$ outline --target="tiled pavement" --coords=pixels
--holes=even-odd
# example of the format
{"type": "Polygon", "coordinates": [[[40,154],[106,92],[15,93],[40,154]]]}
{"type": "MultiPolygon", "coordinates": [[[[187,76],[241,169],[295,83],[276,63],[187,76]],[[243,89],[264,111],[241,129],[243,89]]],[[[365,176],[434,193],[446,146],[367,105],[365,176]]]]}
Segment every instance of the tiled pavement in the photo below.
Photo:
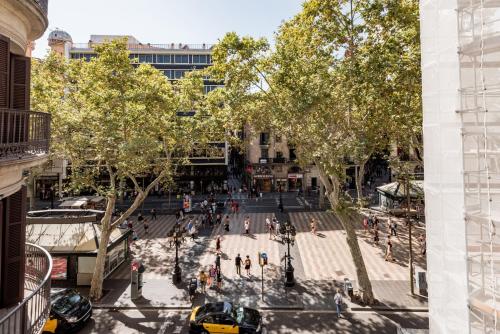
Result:
{"type": "MultiPolygon", "coordinates": [[[[230,214],[231,220],[230,231],[225,233],[221,227],[203,231],[197,241],[188,240],[181,246],[180,257],[184,281],[197,274],[201,268],[206,270],[215,260],[215,236],[222,235],[222,260],[223,286],[222,291],[211,290],[204,296],[198,297],[196,302],[221,299],[239,299],[243,304],[259,306],[259,296],[261,291],[260,270],[257,261],[257,251],[264,251],[268,254],[269,264],[265,269],[266,296],[267,302],[276,305],[283,304],[287,297],[300,295],[300,304],[306,308],[324,308],[331,304],[336,282],[341,282],[344,277],[355,278],[355,271],[340,223],[331,214],[323,212],[295,212],[288,215],[297,228],[296,244],[293,248],[292,254],[296,277],[299,284],[286,297],[282,282],[282,258],[286,249],[280,242],[270,239],[265,223],[266,216],[272,217],[272,213],[247,212],[236,214],[230,214]],[[234,258],[239,252],[242,257],[249,255],[253,263],[252,275],[249,279],[245,275],[241,278],[235,273],[234,258]],[[311,235],[307,222],[311,216],[318,220],[318,235],[311,235]],[[251,232],[249,236],[243,234],[243,221],[248,214],[251,221],[251,232]]],[[[184,306],[188,305],[185,284],[177,288],[170,283],[175,253],[174,249],[168,247],[167,234],[176,222],[174,216],[159,216],[157,221],[150,221],[149,235],[145,235],[142,227],[136,227],[140,237],[131,248],[135,257],[141,258],[146,267],[144,292],[146,305],[171,305],[184,306]]],[[[383,304],[393,307],[426,307],[426,301],[407,296],[408,274],[403,251],[408,238],[396,238],[395,254],[401,254],[401,259],[395,263],[385,262],[383,258],[384,246],[374,246],[362,230],[359,230],[359,242],[376,296],[383,304]]],[[[127,284],[130,276],[128,263],[112,274],[107,283],[113,290],[113,283],[127,284]]],[[[128,288],[124,287],[120,298],[127,306],[128,288]]],[[[294,300],[288,305],[297,306],[298,302],[294,300]]],[[[381,233],[381,245],[385,242],[381,233]]]]}

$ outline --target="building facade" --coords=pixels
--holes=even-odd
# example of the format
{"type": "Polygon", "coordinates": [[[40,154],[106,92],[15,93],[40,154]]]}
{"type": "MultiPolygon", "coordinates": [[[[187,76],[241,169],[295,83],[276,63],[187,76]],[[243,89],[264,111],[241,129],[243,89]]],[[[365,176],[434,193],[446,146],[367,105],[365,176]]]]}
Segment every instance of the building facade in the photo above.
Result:
{"type": "Polygon", "coordinates": [[[254,132],[248,125],[245,132],[247,142],[245,151],[247,183],[258,192],[284,191],[316,191],[320,185],[319,180],[319,175],[316,167],[313,164],[304,168],[298,164],[296,152],[293,146],[288,145],[286,138],[276,135],[271,132],[254,132]]]}
{"type": "Polygon", "coordinates": [[[0,333],[39,333],[48,316],[49,309],[50,278],[47,278],[51,267],[51,258],[44,250],[35,245],[25,243],[26,215],[26,188],[24,180],[30,169],[46,161],[49,147],[50,131],[50,115],[30,110],[30,57],[33,41],[41,36],[48,25],[47,10],[48,0],[5,0],[0,3],[0,333]]]}
{"type": "MultiPolygon", "coordinates": [[[[188,71],[201,70],[211,65],[212,61],[212,44],[158,44],[142,43],[132,36],[100,35],[91,35],[88,43],[73,43],[71,36],[67,32],[60,30],[53,30],[49,36],[49,45],[51,49],[63,55],[69,59],[83,59],[88,61],[95,56],[94,46],[117,38],[127,38],[128,47],[131,59],[136,59],[139,64],[143,63],[151,65],[163,73],[166,79],[173,82],[183,77],[188,71]]],[[[176,179],[177,187],[184,192],[193,191],[197,193],[215,190],[224,190],[227,186],[228,144],[224,141],[210,143],[211,149],[193,153],[191,157],[191,165],[182,168],[176,179]]],[[[56,168],[42,174],[34,183],[36,188],[35,193],[39,196],[43,196],[45,189],[61,188],[62,181],[65,177],[66,163],[54,162],[56,168]]],[[[205,77],[204,84],[205,94],[221,86],[205,77]]]]}
{"type": "Polygon", "coordinates": [[[500,221],[500,99],[497,90],[500,84],[500,5],[499,1],[477,0],[421,0],[421,31],[423,83],[425,178],[424,184],[426,207],[428,276],[430,329],[431,333],[497,333],[500,328],[499,322],[500,308],[500,237],[496,229],[500,221]]]}

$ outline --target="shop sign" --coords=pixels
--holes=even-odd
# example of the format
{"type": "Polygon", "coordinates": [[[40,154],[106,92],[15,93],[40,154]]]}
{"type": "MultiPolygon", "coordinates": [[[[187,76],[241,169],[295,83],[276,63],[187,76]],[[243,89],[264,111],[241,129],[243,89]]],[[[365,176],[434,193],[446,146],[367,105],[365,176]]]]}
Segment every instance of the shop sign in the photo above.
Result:
{"type": "Polygon", "coordinates": [[[260,158],[262,159],[259,159],[259,163],[262,164],[267,164],[268,163],[268,159],[264,158],[260,158]]]}
{"type": "Polygon", "coordinates": [[[291,173],[289,175],[288,173],[288,178],[291,179],[301,179],[303,178],[303,174],[291,173]]]}
{"type": "Polygon", "coordinates": [[[273,177],[273,175],[259,174],[255,175],[253,175],[253,178],[256,179],[272,179],[273,177]]]}

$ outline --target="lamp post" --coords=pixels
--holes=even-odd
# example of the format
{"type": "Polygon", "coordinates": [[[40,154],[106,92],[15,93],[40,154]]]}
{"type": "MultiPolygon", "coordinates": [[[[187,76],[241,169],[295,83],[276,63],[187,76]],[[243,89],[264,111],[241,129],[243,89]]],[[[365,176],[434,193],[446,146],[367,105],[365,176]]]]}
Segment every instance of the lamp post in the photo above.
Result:
{"type": "Polygon", "coordinates": [[[177,284],[181,282],[181,269],[179,265],[178,251],[180,242],[181,235],[181,231],[180,224],[176,224],[174,228],[174,232],[175,252],[175,264],[173,276],[173,284],[177,284]]]}
{"type": "Polygon", "coordinates": [[[290,245],[294,245],[295,238],[296,232],[295,228],[288,220],[283,227],[285,233],[285,237],[283,241],[287,243],[287,247],[288,251],[284,258],[286,258],[285,263],[285,287],[291,287],[295,285],[294,276],[294,269],[292,265],[291,260],[290,245]]]}

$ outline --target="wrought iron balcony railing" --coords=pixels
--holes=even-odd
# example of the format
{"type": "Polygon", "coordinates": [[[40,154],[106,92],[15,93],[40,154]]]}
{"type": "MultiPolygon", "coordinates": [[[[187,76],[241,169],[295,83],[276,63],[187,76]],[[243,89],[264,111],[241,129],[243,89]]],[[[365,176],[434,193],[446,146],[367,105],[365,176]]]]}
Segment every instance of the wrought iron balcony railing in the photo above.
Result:
{"type": "Polygon", "coordinates": [[[51,303],[50,302],[50,297],[51,281],[50,277],[52,269],[52,258],[46,250],[36,245],[32,244],[26,243],[25,254],[26,260],[24,289],[26,296],[23,301],[8,311],[6,315],[0,318],[0,334],[9,334],[13,333],[26,334],[39,334],[49,316],[51,303]]]}
{"type": "Polygon", "coordinates": [[[8,161],[30,158],[42,154],[48,154],[50,137],[50,114],[46,113],[11,109],[0,109],[0,163],[8,161]]]}

